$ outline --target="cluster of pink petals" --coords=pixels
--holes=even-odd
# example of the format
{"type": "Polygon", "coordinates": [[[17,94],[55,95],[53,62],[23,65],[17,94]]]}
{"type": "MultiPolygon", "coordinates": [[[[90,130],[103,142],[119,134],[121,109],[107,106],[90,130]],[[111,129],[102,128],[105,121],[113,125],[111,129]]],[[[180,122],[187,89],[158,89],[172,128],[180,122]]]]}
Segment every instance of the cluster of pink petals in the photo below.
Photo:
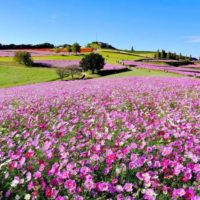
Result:
{"type": "Polygon", "coordinates": [[[161,199],[174,199],[199,200],[200,194],[200,83],[197,79],[187,78],[141,78],[100,79],[77,81],[43,83],[0,90],[0,199],[49,199],[63,200],[72,199],[78,200],[89,199],[110,199],[125,200],[144,199],[148,200],[161,199]]]}

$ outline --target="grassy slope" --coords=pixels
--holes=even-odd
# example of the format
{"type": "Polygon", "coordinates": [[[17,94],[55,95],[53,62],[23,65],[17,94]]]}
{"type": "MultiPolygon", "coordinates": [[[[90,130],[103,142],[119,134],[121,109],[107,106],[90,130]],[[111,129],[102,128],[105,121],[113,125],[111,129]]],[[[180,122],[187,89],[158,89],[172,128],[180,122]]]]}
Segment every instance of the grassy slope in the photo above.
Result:
{"type": "Polygon", "coordinates": [[[116,74],[109,75],[105,77],[108,78],[118,78],[122,77],[135,76],[152,76],[167,77],[179,77],[181,76],[176,74],[170,73],[159,71],[153,70],[149,71],[148,69],[138,69],[136,68],[130,71],[116,74]]]}
{"type": "MultiPolygon", "coordinates": [[[[5,57],[0,57],[0,87],[8,87],[17,85],[21,85],[40,82],[44,82],[48,81],[57,80],[58,78],[57,74],[55,73],[55,69],[45,68],[29,68],[22,66],[17,65],[13,62],[13,58],[5,57]]],[[[122,51],[118,52],[109,50],[99,50],[98,52],[105,57],[107,63],[114,64],[118,64],[117,62],[121,60],[136,60],[141,59],[145,57],[153,57],[153,52],[126,52],[122,51]]],[[[144,69],[134,69],[133,71],[116,74],[107,76],[105,77],[113,77],[136,76],[178,76],[173,74],[156,71],[151,71],[149,74],[149,71],[144,69]]],[[[32,59],[37,60],[80,60],[84,55],[70,55],[68,56],[53,56],[35,57],[32,59]]],[[[92,77],[98,77],[97,75],[92,77]]]]}
{"type": "Polygon", "coordinates": [[[133,52],[133,53],[121,51],[119,52],[120,51],[104,50],[99,50],[98,52],[105,58],[107,63],[113,64],[117,64],[117,61],[126,60],[137,60],[146,58],[150,58],[154,56],[153,55],[151,52],[133,52]]]}

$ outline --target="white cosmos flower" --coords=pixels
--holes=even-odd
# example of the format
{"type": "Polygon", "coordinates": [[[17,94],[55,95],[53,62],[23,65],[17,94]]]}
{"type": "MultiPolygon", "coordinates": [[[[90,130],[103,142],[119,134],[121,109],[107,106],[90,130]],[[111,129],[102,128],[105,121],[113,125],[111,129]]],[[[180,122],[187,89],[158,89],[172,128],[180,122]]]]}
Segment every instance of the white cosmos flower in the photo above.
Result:
{"type": "Polygon", "coordinates": [[[17,194],[15,197],[15,200],[19,200],[20,198],[19,194],[18,196],[17,194]]]}
{"type": "Polygon", "coordinates": [[[11,187],[16,187],[19,183],[20,182],[16,179],[14,179],[11,183],[11,187]]]}
{"type": "Polygon", "coordinates": [[[26,200],[30,200],[31,196],[30,194],[26,194],[24,198],[26,200]]]}

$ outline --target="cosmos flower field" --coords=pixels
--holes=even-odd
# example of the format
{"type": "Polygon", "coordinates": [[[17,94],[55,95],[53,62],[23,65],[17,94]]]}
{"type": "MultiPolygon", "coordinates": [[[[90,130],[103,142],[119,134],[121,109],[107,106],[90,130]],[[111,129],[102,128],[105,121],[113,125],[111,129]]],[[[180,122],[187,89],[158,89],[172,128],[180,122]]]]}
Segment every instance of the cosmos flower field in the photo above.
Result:
{"type": "Polygon", "coordinates": [[[142,78],[102,79],[76,81],[43,83],[0,90],[0,199],[54,199],[58,200],[73,199],[77,200],[88,199],[109,199],[126,200],[141,199],[152,200],[157,199],[161,200],[172,199],[200,200],[200,81],[192,78],[142,78]]]}

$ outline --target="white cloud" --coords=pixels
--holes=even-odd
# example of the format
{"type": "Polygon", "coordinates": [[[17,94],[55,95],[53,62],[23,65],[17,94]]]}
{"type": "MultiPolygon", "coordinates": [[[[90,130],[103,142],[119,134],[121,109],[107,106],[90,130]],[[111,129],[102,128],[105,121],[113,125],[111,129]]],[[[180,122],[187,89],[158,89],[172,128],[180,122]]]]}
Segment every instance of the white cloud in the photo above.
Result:
{"type": "Polygon", "coordinates": [[[184,37],[185,41],[185,43],[200,43],[200,35],[192,35],[194,36],[190,36],[184,37]]]}

